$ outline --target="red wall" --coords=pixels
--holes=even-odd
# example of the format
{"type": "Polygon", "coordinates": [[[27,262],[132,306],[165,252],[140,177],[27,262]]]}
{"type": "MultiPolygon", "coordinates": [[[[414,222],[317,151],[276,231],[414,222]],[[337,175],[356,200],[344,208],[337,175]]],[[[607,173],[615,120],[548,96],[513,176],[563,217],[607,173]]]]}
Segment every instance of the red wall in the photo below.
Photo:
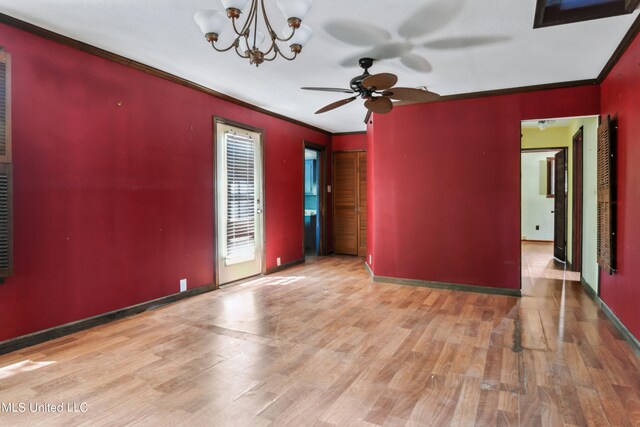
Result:
{"type": "Polygon", "coordinates": [[[15,274],[0,286],[0,341],[179,292],[179,279],[187,277],[189,288],[213,283],[213,261],[212,117],[216,115],[265,129],[266,240],[267,267],[276,266],[276,256],[286,263],[302,258],[302,183],[303,165],[302,140],[330,146],[330,136],[268,116],[0,24],[0,44],[12,55],[13,69],[14,255],[15,274]]]}
{"type": "Polygon", "coordinates": [[[353,134],[332,135],[332,147],[333,151],[347,151],[362,150],[366,150],[367,146],[367,137],[366,133],[357,133],[353,134]]]}
{"type": "Polygon", "coordinates": [[[376,214],[369,217],[369,240],[372,244],[372,266],[375,274],[381,276],[516,289],[520,288],[520,121],[526,119],[560,117],[597,114],[599,110],[599,88],[595,86],[579,87],[400,107],[386,115],[375,115],[372,136],[368,144],[368,159],[371,170],[369,208],[376,214]]]}
{"type": "Polygon", "coordinates": [[[640,337],[640,312],[637,305],[640,300],[640,126],[640,37],[638,36],[605,80],[601,86],[601,113],[618,117],[618,200],[617,209],[618,239],[617,243],[618,271],[612,277],[600,271],[600,295],[603,300],[622,322],[636,337],[640,337]]]}

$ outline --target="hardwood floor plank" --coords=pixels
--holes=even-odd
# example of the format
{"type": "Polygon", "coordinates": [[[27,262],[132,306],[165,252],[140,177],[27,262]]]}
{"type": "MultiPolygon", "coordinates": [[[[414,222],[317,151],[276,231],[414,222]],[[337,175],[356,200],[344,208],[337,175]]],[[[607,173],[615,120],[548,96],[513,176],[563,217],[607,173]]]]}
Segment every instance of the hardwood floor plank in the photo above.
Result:
{"type": "Polygon", "coordinates": [[[602,369],[592,368],[588,368],[589,373],[608,422],[613,426],[630,426],[631,424],[628,418],[625,414],[626,410],[618,395],[609,380],[608,376],[604,373],[602,369]]]}
{"type": "Polygon", "coordinates": [[[582,387],[578,387],[578,395],[581,407],[584,414],[588,426],[598,427],[603,426],[608,424],[608,422],[596,391],[592,389],[582,387]]]}
{"type": "Polygon", "coordinates": [[[473,424],[483,426],[495,426],[497,423],[497,415],[499,395],[499,391],[495,389],[489,389],[483,388],[481,383],[480,388],[477,410],[473,424]]]}
{"type": "Polygon", "coordinates": [[[547,351],[547,347],[545,335],[540,317],[539,310],[535,309],[521,309],[522,333],[522,344],[525,349],[534,350],[547,351]]]}
{"type": "Polygon", "coordinates": [[[463,382],[458,400],[451,423],[453,425],[471,425],[475,422],[480,394],[480,379],[476,378],[466,377],[463,382]]]}

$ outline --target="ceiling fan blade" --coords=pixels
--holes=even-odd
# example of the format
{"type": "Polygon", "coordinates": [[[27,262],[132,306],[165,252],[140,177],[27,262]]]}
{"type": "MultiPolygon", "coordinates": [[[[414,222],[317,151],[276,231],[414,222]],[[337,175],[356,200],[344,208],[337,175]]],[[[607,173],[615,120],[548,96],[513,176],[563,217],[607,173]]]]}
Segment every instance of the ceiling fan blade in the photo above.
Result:
{"type": "Polygon", "coordinates": [[[441,50],[454,49],[462,49],[483,46],[509,41],[511,37],[499,35],[492,36],[475,36],[453,37],[434,40],[424,43],[423,46],[429,48],[441,50]]]}
{"type": "Polygon", "coordinates": [[[381,43],[384,43],[391,39],[391,34],[386,30],[375,25],[353,20],[339,20],[327,23],[324,28],[328,33],[336,39],[344,43],[355,46],[368,47],[381,43]]]}
{"type": "Polygon", "coordinates": [[[413,46],[410,42],[406,41],[400,42],[394,42],[375,45],[370,52],[370,57],[379,60],[388,59],[392,59],[400,57],[403,55],[408,53],[412,50],[413,46]]]}
{"type": "Polygon", "coordinates": [[[393,103],[389,98],[383,97],[378,97],[374,98],[367,99],[364,104],[367,109],[371,111],[379,114],[383,114],[387,113],[391,111],[393,107],[393,103]]]}
{"type": "Polygon", "coordinates": [[[449,25],[460,12],[466,0],[435,0],[424,6],[410,12],[410,18],[403,23],[398,30],[398,35],[406,39],[415,39],[435,32],[449,25]]]}
{"type": "Polygon", "coordinates": [[[358,59],[365,57],[372,58],[376,60],[394,59],[407,54],[412,50],[413,46],[410,42],[406,41],[401,42],[395,42],[383,43],[376,45],[374,45],[366,51],[345,58],[339,63],[343,67],[353,67],[358,65],[358,59]]]}
{"type": "Polygon", "coordinates": [[[383,92],[382,95],[386,97],[390,98],[394,100],[405,101],[409,101],[414,103],[427,102],[433,101],[438,99],[439,95],[435,93],[425,90],[412,88],[394,87],[383,92]]]}
{"type": "Polygon", "coordinates": [[[424,58],[419,55],[415,54],[407,53],[400,58],[400,62],[406,67],[419,72],[426,73],[431,72],[433,68],[431,64],[424,58]]]}
{"type": "Polygon", "coordinates": [[[358,96],[355,96],[348,98],[334,102],[330,104],[329,104],[315,112],[315,114],[320,114],[334,109],[349,103],[358,98],[358,96]]]}
{"type": "Polygon", "coordinates": [[[389,73],[378,73],[365,78],[362,82],[362,87],[372,90],[382,90],[390,88],[396,84],[398,79],[396,75],[389,73]]]}
{"type": "Polygon", "coordinates": [[[371,110],[367,110],[367,113],[365,117],[364,122],[365,124],[369,124],[368,123],[371,117],[372,113],[372,111],[371,110]]]}
{"type": "Polygon", "coordinates": [[[350,94],[354,93],[353,90],[347,89],[337,88],[317,87],[301,87],[301,89],[306,90],[318,91],[331,92],[347,93],[350,94]]]}

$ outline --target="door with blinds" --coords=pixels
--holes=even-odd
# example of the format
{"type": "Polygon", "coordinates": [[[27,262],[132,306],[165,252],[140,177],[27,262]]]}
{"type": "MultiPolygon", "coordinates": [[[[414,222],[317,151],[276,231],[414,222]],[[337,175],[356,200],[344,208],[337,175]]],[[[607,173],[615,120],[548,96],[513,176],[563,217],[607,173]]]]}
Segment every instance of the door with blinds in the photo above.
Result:
{"type": "Polygon", "coordinates": [[[264,264],[263,255],[264,242],[262,142],[260,133],[216,121],[216,180],[215,184],[216,196],[216,205],[217,257],[216,264],[217,268],[218,284],[224,284],[262,273],[264,264]]]}

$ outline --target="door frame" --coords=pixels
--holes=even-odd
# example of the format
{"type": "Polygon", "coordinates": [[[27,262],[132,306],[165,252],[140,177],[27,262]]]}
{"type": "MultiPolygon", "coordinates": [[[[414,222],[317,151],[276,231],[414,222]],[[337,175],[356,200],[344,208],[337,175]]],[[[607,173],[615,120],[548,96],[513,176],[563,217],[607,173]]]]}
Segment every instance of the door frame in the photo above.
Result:
{"type": "MultiPolygon", "coordinates": [[[[526,148],[522,148],[522,137],[521,139],[521,144],[518,161],[518,167],[520,178],[519,191],[518,189],[519,199],[519,210],[520,214],[518,224],[518,228],[519,232],[518,235],[520,252],[520,289],[522,289],[522,271],[523,267],[522,260],[522,217],[523,213],[522,208],[522,153],[554,151],[567,150],[568,154],[568,147],[556,147],[526,148]]],[[[567,215],[565,215],[565,220],[568,224],[567,215]]]]}
{"type": "Polygon", "coordinates": [[[302,167],[303,169],[301,185],[302,203],[302,260],[306,259],[305,248],[305,226],[304,222],[305,200],[304,195],[305,173],[305,149],[311,149],[318,152],[319,166],[319,176],[318,180],[319,196],[319,204],[320,212],[318,216],[320,223],[320,238],[318,244],[318,251],[319,256],[327,255],[326,246],[326,223],[327,181],[327,148],[328,147],[304,140],[302,142],[302,167]]]}
{"type": "MultiPolygon", "coordinates": [[[[332,152],[332,182],[335,186],[335,175],[336,171],[335,162],[336,161],[335,156],[336,153],[367,153],[367,149],[351,149],[349,150],[337,150],[332,152]]],[[[359,199],[359,184],[360,183],[356,182],[356,194],[357,198],[356,203],[356,216],[357,220],[356,223],[358,229],[356,233],[357,237],[359,233],[360,224],[359,199]]],[[[332,206],[332,241],[335,251],[335,247],[336,221],[335,222],[336,215],[336,206],[335,201],[332,206]]],[[[357,238],[356,249],[356,253],[352,256],[358,256],[359,242],[357,238]]],[[[359,166],[356,162],[356,171],[359,166]]]]}
{"type": "Polygon", "coordinates": [[[213,118],[213,182],[212,192],[213,210],[213,253],[214,275],[214,289],[220,289],[218,264],[219,266],[218,230],[218,212],[216,192],[217,190],[217,161],[218,135],[217,128],[219,124],[231,126],[256,133],[260,135],[260,151],[262,171],[261,182],[263,227],[262,234],[261,271],[258,275],[262,275],[266,274],[266,225],[267,211],[266,207],[265,164],[264,148],[265,142],[265,133],[263,129],[255,127],[239,122],[227,119],[223,117],[214,115],[213,118]]]}

